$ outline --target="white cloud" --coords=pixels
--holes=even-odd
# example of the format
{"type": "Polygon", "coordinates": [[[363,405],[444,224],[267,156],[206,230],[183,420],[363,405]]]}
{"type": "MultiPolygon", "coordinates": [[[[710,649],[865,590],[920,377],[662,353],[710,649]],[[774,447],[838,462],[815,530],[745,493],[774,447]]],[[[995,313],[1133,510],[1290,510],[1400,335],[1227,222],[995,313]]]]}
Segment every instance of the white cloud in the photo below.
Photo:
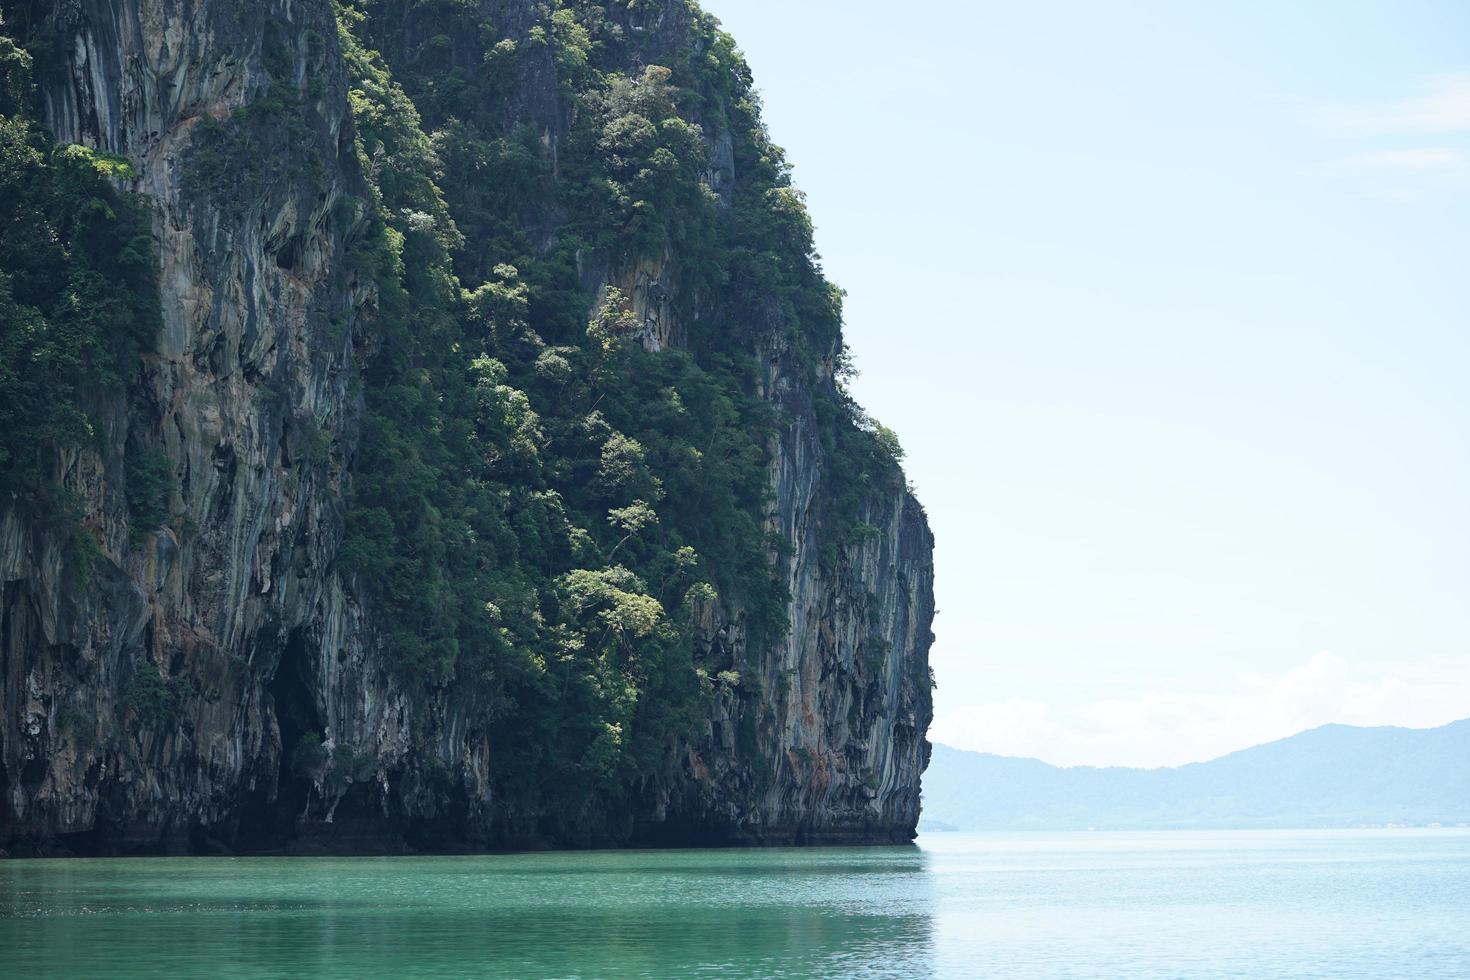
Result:
{"type": "Polygon", "coordinates": [[[1428,77],[1418,85],[1416,93],[1408,98],[1356,105],[1331,107],[1324,113],[1328,122],[1342,131],[1358,135],[1439,134],[1470,133],[1470,70],[1461,70],[1428,77]]]}
{"type": "Polygon", "coordinates": [[[1339,162],[1364,175],[1373,174],[1386,181],[1391,196],[1412,200],[1437,192],[1461,192],[1470,186],[1470,90],[1470,68],[1422,78],[1408,97],[1349,105],[1342,104],[1320,108],[1318,121],[1358,146],[1344,153],[1339,162]]]}
{"type": "Polygon", "coordinates": [[[1041,759],[1059,765],[1121,765],[1155,767],[1200,761],[1330,723],[1432,727],[1470,716],[1470,657],[1438,658],[1380,668],[1354,665],[1326,651],[1276,677],[1240,675],[1229,690],[1214,693],[1150,692],[1129,698],[1102,700],[1071,707],[1019,699],[967,705],[935,719],[931,739],[959,748],[1041,759]]]}
{"type": "Polygon", "coordinates": [[[1394,150],[1362,154],[1348,158],[1348,163],[1354,166],[1367,168],[1415,171],[1439,171],[1456,168],[1466,163],[1467,155],[1463,150],[1445,147],[1426,147],[1394,150]]]}

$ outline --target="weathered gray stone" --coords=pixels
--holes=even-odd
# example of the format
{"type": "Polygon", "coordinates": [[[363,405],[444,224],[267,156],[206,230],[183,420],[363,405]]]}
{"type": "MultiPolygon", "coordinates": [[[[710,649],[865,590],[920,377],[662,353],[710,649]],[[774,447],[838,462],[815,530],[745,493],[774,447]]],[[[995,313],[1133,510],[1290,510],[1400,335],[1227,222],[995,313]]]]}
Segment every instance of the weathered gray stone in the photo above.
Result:
{"type": "MultiPolygon", "coordinates": [[[[81,499],[104,555],[85,582],[67,564],[65,542],[47,517],[0,503],[0,840],[13,853],[273,847],[371,848],[508,846],[543,843],[497,829],[490,789],[494,753],[467,688],[415,700],[393,679],[366,609],[335,570],[344,489],[361,411],[350,324],[375,301],[343,259],[357,221],[338,203],[368,196],[354,156],[345,82],[329,0],[75,0],[54,8],[55,57],[37,65],[47,120],[57,138],[128,155],[138,166],[137,188],[155,202],[164,326],[144,375],[146,413],[118,401],[98,407],[104,449],[61,454],[56,476],[81,499]],[[213,133],[272,82],[267,65],[319,83],[291,132],[274,133],[258,176],[201,185],[190,178],[213,133]],[[164,447],[178,482],[170,527],[136,535],[121,490],[130,431],[164,447]],[[169,677],[179,707],[166,721],[144,717],[127,692],[141,668],[169,677]],[[321,756],[285,751],[306,728],[326,732],[321,756]],[[306,452],[324,435],[331,451],[306,452]]],[[[758,352],[766,371],[762,391],[794,420],[771,448],[769,527],[792,543],[779,562],[791,595],[789,634],[761,657],[759,675],[721,684],[704,739],[688,747],[679,767],[647,788],[645,809],[572,843],[712,841],[762,843],[909,840],[918,818],[919,776],[928,760],[933,545],[920,505],[900,486],[873,492],[864,521],[879,532],[844,548],[827,569],[820,562],[822,458],[808,381],[787,375],[778,343],[758,352]],[[741,731],[751,732],[765,775],[742,763],[741,731]]],[[[680,343],[664,260],[595,278],[634,297],[649,347],[680,343]]],[[[550,75],[529,67],[515,104],[554,143],[565,133],[550,75]]],[[[711,606],[700,640],[719,662],[746,662],[743,610],[711,606]]],[[[733,169],[728,133],[714,136],[712,159],[726,187],[733,169]]],[[[683,13],[680,3],[646,14],[650,43],[683,13]]],[[[527,0],[493,0],[500,16],[534,18],[527,0]]]]}

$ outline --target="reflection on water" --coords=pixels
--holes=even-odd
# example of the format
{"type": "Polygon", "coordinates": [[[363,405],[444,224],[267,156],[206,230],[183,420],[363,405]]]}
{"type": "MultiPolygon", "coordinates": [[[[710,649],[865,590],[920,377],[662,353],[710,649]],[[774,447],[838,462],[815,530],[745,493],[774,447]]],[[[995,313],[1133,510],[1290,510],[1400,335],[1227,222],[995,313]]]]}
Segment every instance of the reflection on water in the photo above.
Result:
{"type": "Polygon", "coordinates": [[[191,859],[23,861],[0,864],[0,948],[11,974],[142,976],[162,972],[241,976],[308,974],[338,976],[673,976],[927,975],[931,932],[925,853],[916,848],[600,852],[449,858],[319,859],[191,859]]]}
{"type": "Polygon", "coordinates": [[[769,977],[1320,975],[1452,977],[1470,973],[1470,833],[1442,832],[937,835],[916,848],[603,852],[451,858],[14,861],[0,864],[0,959],[7,975],[88,976],[674,976],[769,977]]]}

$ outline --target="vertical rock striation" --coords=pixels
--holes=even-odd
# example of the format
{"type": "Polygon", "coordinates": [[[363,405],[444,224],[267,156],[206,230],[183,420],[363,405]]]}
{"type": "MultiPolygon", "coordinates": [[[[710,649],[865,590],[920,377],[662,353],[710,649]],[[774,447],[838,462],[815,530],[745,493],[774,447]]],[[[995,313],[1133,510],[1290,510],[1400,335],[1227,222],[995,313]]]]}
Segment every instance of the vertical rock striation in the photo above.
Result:
{"type": "Polygon", "coordinates": [[[365,299],[342,261],[349,225],[337,205],[360,190],[341,64],[328,42],[336,28],[325,4],[85,1],[29,11],[44,120],[56,139],[130,157],[137,169],[136,188],[154,203],[163,327],[130,396],[118,392],[102,409],[101,447],[58,459],[58,478],[79,495],[104,555],[87,585],[68,572],[62,540],[42,517],[12,506],[0,520],[5,724],[0,740],[6,825],[12,835],[48,839],[86,834],[127,846],[187,848],[190,830],[232,818],[250,799],[275,795],[280,758],[279,723],[271,689],[287,649],[321,624],[334,587],[328,572],[341,531],[337,495],[359,412],[348,331],[338,327],[365,299]],[[124,447],[131,439],[164,449],[176,484],[169,526],[141,531],[127,524],[124,447]],[[316,95],[282,115],[289,122],[253,146],[235,140],[234,114],[278,85],[316,78],[316,95]],[[125,693],[160,670],[170,678],[158,726],[125,693]],[[187,164],[209,144],[226,158],[209,181],[197,179],[187,164]],[[340,447],[338,457],[312,451],[326,442],[340,447]]]}
{"type": "MultiPolygon", "coordinates": [[[[770,354],[764,392],[794,419],[772,450],[770,467],[773,496],[767,526],[792,546],[778,561],[789,591],[788,634],[761,657],[756,699],[727,694],[716,707],[708,741],[691,749],[679,814],[698,828],[727,828],[733,839],[775,843],[905,842],[913,838],[920,808],[919,775],[929,763],[930,745],[924,737],[933,714],[928,660],[933,614],[933,539],[918,501],[902,484],[880,489],[863,502],[863,523],[874,530],[828,565],[822,561],[824,535],[832,532],[823,520],[823,457],[809,390],[783,373],[779,354],[770,354]],[[742,760],[741,731],[755,732],[756,766],[742,760]]],[[[745,661],[739,609],[712,614],[704,636],[731,664],[745,661]]]]}

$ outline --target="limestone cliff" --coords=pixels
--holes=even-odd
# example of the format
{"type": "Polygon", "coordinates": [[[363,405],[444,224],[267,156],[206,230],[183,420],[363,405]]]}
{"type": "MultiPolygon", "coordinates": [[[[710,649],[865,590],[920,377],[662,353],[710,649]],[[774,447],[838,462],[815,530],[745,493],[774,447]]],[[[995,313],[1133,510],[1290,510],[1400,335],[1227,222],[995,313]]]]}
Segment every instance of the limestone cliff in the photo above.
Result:
{"type": "MultiPolygon", "coordinates": [[[[749,393],[776,411],[762,461],[769,490],[760,514],[785,626],[752,638],[753,613],[735,586],[692,604],[683,631],[660,625],[660,650],[681,650],[697,717],[637,760],[622,760],[573,813],[528,790],[535,774],[507,780],[512,761],[532,758],[497,667],[469,667],[477,632],[462,630],[441,673],[406,668],[393,592],[341,554],[355,497],[367,476],[361,447],[381,360],[393,351],[376,326],[396,314],[363,253],[379,241],[401,242],[372,209],[408,229],[434,221],[464,283],[490,281],[499,240],[479,231],[502,217],[536,256],[568,253],[572,206],[497,192],[500,171],[447,188],[441,214],[392,206],[394,163],[362,139],[362,92],[379,92],[344,60],[342,19],[384,52],[373,71],[401,72],[435,140],[459,122],[426,103],[466,72],[489,80],[507,132],[529,131],[546,187],[568,184],[579,111],[567,95],[582,31],[593,61],[624,59],[632,76],[679,46],[702,50],[709,20],[684,2],[541,5],[527,0],[435,5],[383,2],[340,8],[327,0],[72,0],[6,3],[5,28],[31,51],[41,117],[55,139],[128,157],[153,212],[163,328],[135,376],[87,405],[98,439],[56,450],[52,478],[81,501],[82,525],[102,551],[88,571],[76,567],[62,524],[19,495],[0,506],[0,844],[13,853],[289,849],[464,848],[627,843],[901,841],[913,836],[928,745],[933,540],[895,465],[872,466],[840,515],[833,493],[832,371],[842,343],[834,333],[813,362],[791,338],[791,312],[754,295],[740,308],[694,274],[689,244],[672,233],[581,242],[568,277],[588,316],[611,295],[627,304],[615,331],[650,352],[698,348],[699,325],[717,317],[748,322],[749,393]],[[129,444],[161,448],[171,471],[167,521],[142,528],[127,506],[129,444]],[[597,24],[627,45],[597,47],[597,24]]],[[[694,119],[714,224],[740,208],[728,120],[712,101],[682,112],[694,119]]],[[[555,438],[533,434],[549,475],[525,475],[486,450],[506,496],[574,497],[591,478],[554,467],[555,438]]],[[[607,533],[602,521],[571,529],[556,574],[594,551],[609,575],[634,562],[637,542],[584,543],[607,533]]],[[[519,615],[540,623],[572,602],[545,585],[515,614],[475,600],[493,627],[483,642],[514,646],[519,615]]],[[[644,692],[614,735],[639,724],[664,682],[625,666],[644,692]]],[[[538,370],[574,348],[548,346],[524,323],[538,370]]],[[[595,749],[576,743],[576,772],[592,773],[595,749]]],[[[555,405],[532,400],[551,429],[555,405]]]]}

